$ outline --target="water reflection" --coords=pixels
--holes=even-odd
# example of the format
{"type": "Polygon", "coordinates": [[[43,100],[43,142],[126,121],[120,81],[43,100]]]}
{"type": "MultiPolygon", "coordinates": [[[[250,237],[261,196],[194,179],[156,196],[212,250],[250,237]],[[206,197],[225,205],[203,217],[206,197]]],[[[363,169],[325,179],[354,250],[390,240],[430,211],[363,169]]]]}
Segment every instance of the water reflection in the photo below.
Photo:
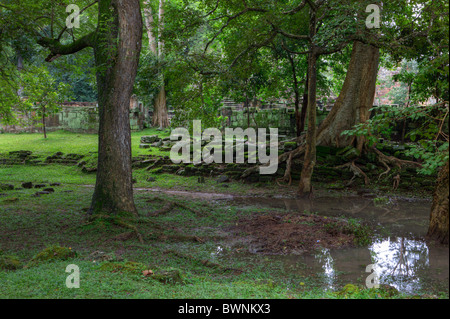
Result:
{"type": "Polygon", "coordinates": [[[366,266],[371,264],[375,265],[375,269],[379,279],[379,283],[392,286],[404,293],[413,293],[426,290],[448,290],[449,267],[448,262],[448,249],[442,248],[428,247],[427,242],[401,237],[378,240],[368,247],[354,248],[334,250],[322,249],[311,255],[297,256],[285,256],[287,269],[292,268],[288,265],[301,263],[306,265],[307,273],[305,273],[305,268],[301,268],[302,275],[316,274],[322,280],[325,289],[335,290],[349,283],[365,285],[366,279],[370,274],[366,272],[366,266]]]}
{"type": "Polygon", "coordinates": [[[326,285],[328,289],[333,289],[335,285],[336,275],[334,262],[330,252],[329,249],[322,249],[314,255],[317,262],[321,264],[322,266],[324,278],[324,282],[326,285]]]}
{"type": "Polygon", "coordinates": [[[351,196],[342,198],[326,197],[321,197],[313,200],[303,199],[269,198],[235,198],[232,204],[277,208],[292,212],[312,212],[327,216],[343,216],[357,218],[375,224],[381,224],[398,236],[408,237],[412,233],[418,237],[425,236],[428,224],[431,205],[431,201],[418,199],[410,200],[404,199],[388,198],[381,204],[377,204],[373,199],[356,196],[351,196]]]}
{"type": "Polygon", "coordinates": [[[382,205],[377,205],[372,199],[354,196],[342,198],[317,198],[313,200],[284,199],[280,198],[235,199],[233,204],[280,208],[287,211],[312,212],[327,216],[345,216],[357,218],[378,225],[382,225],[390,236],[375,241],[368,247],[360,247],[334,250],[322,249],[313,254],[298,256],[275,256],[277,260],[284,259],[287,271],[291,271],[299,263],[308,266],[300,268],[301,275],[319,275],[326,289],[334,290],[348,283],[364,285],[370,273],[366,273],[366,266],[374,263],[381,284],[386,284],[392,286],[405,293],[415,293],[419,291],[449,291],[449,251],[448,247],[429,246],[424,240],[417,239],[424,237],[428,228],[431,203],[425,200],[390,199],[382,205]]]}
{"type": "Polygon", "coordinates": [[[420,275],[430,269],[429,250],[427,243],[420,241],[403,238],[390,238],[386,240],[373,243],[369,248],[372,254],[372,263],[376,265],[376,271],[379,277],[381,283],[393,286],[399,290],[407,292],[412,292],[424,288],[420,275]]]}

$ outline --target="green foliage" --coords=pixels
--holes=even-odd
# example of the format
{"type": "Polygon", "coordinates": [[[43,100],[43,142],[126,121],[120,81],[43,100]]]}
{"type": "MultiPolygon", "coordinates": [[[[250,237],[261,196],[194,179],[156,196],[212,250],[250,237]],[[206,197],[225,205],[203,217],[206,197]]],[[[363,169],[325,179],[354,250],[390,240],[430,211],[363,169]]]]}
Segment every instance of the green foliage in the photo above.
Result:
{"type": "Polygon", "coordinates": [[[0,79],[0,122],[4,124],[13,124],[18,122],[15,115],[13,109],[18,109],[22,106],[20,98],[18,94],[19,86],[15,81],[14,83],[14,77],[11,75],[15,72],[9,72],[6,70],[1,70],[0,79]]]}
{"type": "Polygon", "coordinates": [[[26,96],[23,101],[28,111],[34,112],[35,116],[30,120],[41,120],[40,125],[45,126],[45,118],[49,115],[58,112],[61,108],[63,102],[68,100],[69,96],[69,86],[63,82],[57,83],[55,79],[51,77],[47,69],[43,67],[40,68],[34,68],[29,72],[24,73],[22,76],[23,80],[24,94],[26,96]]]}
{"type": "Polygon", "coordinates": [[[376,107],[372,110],[375,114],[372,118],[365,123],[359,124],[352,130],[343,132],[344,135],[357,136],[365,136],[370,146],[378,145],[379,138],[391,139],[395,122],[407,120],[418,124],[416,128],[411,130],[407,135],[413,142],[408,147],[405,151],[405,155],[418,159],[423,161],[423,167],[419,170],[422,174],[429,175],[435,173],[439,167],[445,164],[449,157],[448,124],[448,104],[442,103],[429,106],[412,106],[407,108],[403,108],[396,106],[384,106],[376,107]]]}

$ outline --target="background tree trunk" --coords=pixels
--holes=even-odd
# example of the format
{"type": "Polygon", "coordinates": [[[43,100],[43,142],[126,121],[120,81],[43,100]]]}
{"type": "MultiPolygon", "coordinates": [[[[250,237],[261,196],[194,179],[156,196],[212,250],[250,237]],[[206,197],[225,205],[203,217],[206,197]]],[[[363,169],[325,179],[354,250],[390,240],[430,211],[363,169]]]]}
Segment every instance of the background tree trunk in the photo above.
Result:
{"type": "MultiPolygon", "coordinates": [[[[153,13],[149,1],[144,1],[144,18],[149,40],[150,50],[161,60],[164,56],[164,43],[162,40],[162,33],[164,26],[164,0],[160,0],[159,5],[159,11],[158,15],[159,19],[158,38],[158,42],[156,39],[154,30],[152,26],[154,22],[153,13]]],[[[169,126],[170,124],[167,107],[167,97],[163,78],[162,80],[163,84],[160,88],[154,102],[152,125],[155,127],[165,128],[169,126]]]]}
{"type": "Polygon", "coordinates": [[[154,112],[153,116],[152,125],[155,127],[165,128],[169,126],[171,124],[170,123],[168,115],[166,96],[165,86],[163,85],[160,89],[160,90],[155,100],[154,107],[154,112]]]}
{"type": "MultiPolygon", "coordinates": [[[[317,132],[316,123],[316,112],[317,76],[317,60],[319,56],[316,45],[312,44],[310,47],[310,52],[308,56],[308,101],[307,112],[308,124],[306,136],[306,145],[303,165],[301,173],[298,193],[302,198],[312,194],[313,189],[311,180],[316,162],[316,143],[317,141],[316,136],[317,132]]],[[[315,9],[311,8],[310,11],[309,36],[312,40],[316,34],[317,20],[315,9]]]]}
{"type": "MultiPolygon", "coordinates": [[[[318,145],[337,147],[345,147],[350,145],[353,139],[347,136],[340,136],[343,131],[352,129],[356,124],[366,122],[370,116],[370,110],[373,106],[375,96],[376,84],[379,62],[379,48],[356,41],[354,41],[351,58],[344,84],[340,94],[333,108],[318,130],[317,141],[318,145]]],[[[358,139],[356,147],[361,151],[365,142],[363,137],[358,139]]]]}
{"type": "Polygon", "coordinates": [[[309,76],[308,71],[306,77],[305,90],[303,96],[302,111],[301,109],[300,120],[300,126],[299,124],[300,130],[300,135],[304,132],[305,128],[306,121],[306,117],[308,105],[308,102],[309,98],[308,98],[309,76]]]}
{"type": "Polygon", "coordinates": [[[434,193],[432,206],[430,218],[430,222],[429,229],[427,235],[428,238],[436,240],[443,244],[449,244],[449,162],[447,161],[446,165],[442,169],[439,175],[436,188],[434,193]]]}
{"type": "Polygon", "coordinates": [[[149,1],[145,1],[143,2],[144,6],[144,10],[143,8],[144,13],[145,25],[146,26],[150,49],[156,56],[157,54],[157,41],[153,31],[153,27],[154,21],[152,9],[149,1]]]}
{"type": "Polygon", "coordinates": [[[100,69],[97,73],[99,113],[100,118],[99,137],[98,166],[96,184],[89,214],[104,213],[116,214],[121,213],[130,213],[137,217],[137,210],[134,203],[132,182],[131,147],[131,133],[129,117],[131,95],[138,65],[142,38],[142,19],[139,0],[107,0],[99,2],[99,26],[97,30],[94,48],[96,64],[100,69]]]}
{"type": "Polygon", "coordinates": [[[45,117],[46,109],[44,105],[42,111],[42,116],[43,132],[45,140],[47,138],[46,127],[46,122],[45,117]]]}
{"type": "Polygon", "coordinates": [[[293,87],[295,95],[295,103],[294,101],[295,107],[296,129],[296,133],[298,138],[299,137],[304,129],[304,121],[303,123],[303,127],[301,127],[301,117],[299,107],[300,101],[299,86],[295,64],[295,62],[291,54],[291,53],[286,51],[289,61],[290,61],[293,79],[293,87]]]}
{"type": "Polygon", "coordinates": [[[299,189],[299,195],[303,197],[311,194],[313,190],[311,181],[316,161],[316,109],[317,73],[317,55],[314,51],[309,55],[308,64],[308,71],[309,75],[308,84],[308,109],[307,107],[308,124],[306,138],[306,147],[302,171],[301,173],[299,189]]]}

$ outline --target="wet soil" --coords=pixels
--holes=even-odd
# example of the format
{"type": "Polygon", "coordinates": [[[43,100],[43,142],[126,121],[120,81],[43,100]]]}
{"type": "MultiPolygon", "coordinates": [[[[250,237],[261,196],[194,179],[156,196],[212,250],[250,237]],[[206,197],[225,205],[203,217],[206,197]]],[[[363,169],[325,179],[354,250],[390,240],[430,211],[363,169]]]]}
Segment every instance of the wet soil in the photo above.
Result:
{"type": "Polygon", "coordinates": [[[242,219],[230,230],[233,234],[233,236],[240,237],[244,236],[250,252],[254,253],[274,255],[285,254],[297,255],[315,250],[319,248],[339,248],[352,246],[356,237],[345,229],[347,224],[344,220],[313,215],[301,214],[296,214],[286,214],[282,216],[278,214],[256,215],[250,218],[242,219]]]}

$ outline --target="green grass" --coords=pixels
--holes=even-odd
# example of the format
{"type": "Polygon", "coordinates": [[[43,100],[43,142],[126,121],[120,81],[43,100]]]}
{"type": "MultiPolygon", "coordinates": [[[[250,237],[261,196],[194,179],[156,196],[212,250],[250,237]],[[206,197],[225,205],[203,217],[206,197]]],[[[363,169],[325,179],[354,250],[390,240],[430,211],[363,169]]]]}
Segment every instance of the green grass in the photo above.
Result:
{"type": "MultiPolygon", "coordinates": [[[[71,153],[86,155],[90,152],[97,152],[98,144],[98,136],[95,134],[78,134],[65,131],[49,132],[46,140],[42,134],[31,134],[27,133],[17,134],[0,134],[0,154],[15,151],[23,150],[32,151],[35,155],[43,157],[51,155],[57,152],[62,152],[66,154],[71,153]]],[[[151,151],[139,148],[141,137],[147,135],[157,135],[162,138],[170,136],[169,131],[159,131],[153,128],[138,132],[132,132],[132,152],[133,156],[152,154],[156,155],[163,154],[159,150],[153,149],[151,151]]]]}
{"type": "MultiPolygon", "coordinates": [[[[21,182],[46,183],[61,183],[55,194],[38,197],[32,197],[36,190],[23,189],[5,192],[6,196],[0,196],[0,254],[18,259],[21,267],[14,271],[0,269],[0,298],[240,298],[388,298],[361,288],[354,294],[338,294],[324,289],[324,283],[316,275],[302,275],[284,268],[283,263],[279,260],[265,256],[240,254],[228,247],[227,229],[240,219],[262,211],[253,206],[216,205],[210,200],[191,200],[181,197],[174,197],[155,192],[135,191],[136,204],[141,215],[137,226],[144,239],[144,245],[134,237],[124,240],[112,240],[130,231],[105,220],[101,223],[91,224],[86,223],[86,211],[90,204],[96,174],[84,174],[79,167],[53,164],[44,166],[0,166],[0,183],[8,183],[20,188],[21,182]],[[137,262],[156,272],[173,269],[181,270],[183,284],[166,284],[143,276],[140,272],[108,271],[102,268],[105,262],[90,260],[89,255],[96,251],[102,251],[119,256],[125,260],[137,262]],[[50,261],[31,266],[30,260],[45,248],[55,245],[69,247],[78,255],[66,261],[50,261]],[[65,270],[69,264],[79,265],[81,272],[81,289],[66,289],[65,282],[68,275],[65,270]],[[156,211],[164,207],[167,199],[181,202],[194,210],[179,207],[167,213],[154,217],[146,217],[147,213],[156,211]],[[203,259],[216,263],[224,268],[243,269],[243,274],[205,266],[203,259]],[[222,258],[211,254],[221,245],[226,253],[222,258]],[[204,239],[204,244],[192,240],[194,236],[204,239]],[[194,211],[205,211],[205,216],[199,217],[194,211]]],[[[60,132],[50,133],[46,141],[40,134],[0,134],[0,154],[6,154],[11,151],[28,150],[42,157],[59,152],[87,155],[97,149],[97,139],[95,135],[60,132]]],[[[196,177],[185,177],[168,174],[152,174],[142,169],[132,171],[137,181],[135,187],[226,193],[245,195],[256,194],[275,195],[281,191],[272,184],[258,186],[236,182],[230,183],[227,189],[216,183],[216,178],[205,178],[205,183],[199,184],[196,177]],[[156,182],[146,182],[149,176],[155,177],[156,182]]],[[[152,129],[132,134],[133,156],[148,154],[158,155],[159,151],[139,149],[140,136],[157,134],[161,137],[169,135],[152,129]]],[[[389,298],[406,298],[410,296],[400,295],[389,298]]],[[[343,282],[338,285],[342,289],[347,283],[343,282]]],[[[442,293],[441,298],[448,298],[448,294],[442,293]]]]}
{"type": "Polygon", "coordinates": [[[75,166],[67,166],[54,164],[56,165],[42,166],[24,166],[20,165],[14,166],[0,166],[0,182],[15,184],[16,187],[20,187],[20,183],[24,182],[45,183],[57,183],[83,185],[91,185],[95,184],[96,174],[85,174],[81,172],[81,169],[75,166]]]}
{"type": "MultiPolygon", "coordinates": [[[[191,200],[140,191],[136,192],[136,201],[141,217],[137,226],[144,239],[144,245],[134,237],[124,240],[111,240],[129,231],[106,221],[98,224],[87,224],[84,211],[89,205],[93,189],[72,185],[65,185],[57,189],[55,194],[37,198],[31,197],[33,190],[14,191],[10,195],[18,198],[16,202],[0,201],[0,239],[2,254],[16,257],[26,267],[14,271],[0,270],[0,298],[224,298],[258,298],[388,298],[381,294],[368,291],[361,286],[357,293],[341,294],[325,290],[323,281],[314,274],[308,275],[286,269],[282,262],[275,257],[256,255],[240,254],[227,246],[228,237],[222,232],[242,218],[262,211],[256,207],[218,206],[207,201],[191,200]],[[183,283],[167,284],[143,276],[140,271],[134,272],[123,271],[111,272],[101,266],[108,262],[90,260],[89,255],[97,250],[120,256],[123,260],[140,263],[157,273],[165,270],[178,269],[182,275],[183,283]],[[29,261],[45,248],[56,245],[69,248],[78,254],[75,258],[64,261],[45,261],[33,266],[29,261]],[[153,212],[164,207],[166,199],[181,201],[188,207],[206,212],[206,216],[200,217],[189,209],[179,208],[155,217],[146,217],[147,212],[153,212]],[[81,273],[81,289],[66,289],[65,282],[68,275],[65,270],[70,263],[79,266],[81,273]],[[221,265],[222,269],[207,267],[201,260],[206,260],[221,265]],[[222,257],[212,255],[219,245],[226,251],[222,257]],[[234,273],[223,268],[242,269],[244,273],[234,273]],[[202,238],[206,241],[201,243],[192,240],[193,235],[202,238]]],[[[410,298],[404,295],[389,296],[389,298],[410,298]]],[[[343,282],[337,286],[343,288],[347,283],[343,282]]]]}
{"type": "MultiPolygon", "coordinates": [[[[138,227],[144,236],[146,243],[142,245],[135,239],[124,242],[107,241],[127,230],[106,223],[99,226],[85,225],[83,207],[88,207],[92,190],[80,187],[71,193],[63,193],[67,189],[63,186],[58,195],[38,198],[31,198],[32,190],[22,190],[17,202],[0,203],[0,241],[5,254],[16,256],[24,264],[46,247],[57,245],[69,247],[78,253],[78,257],[64,262],[57,261],[15,271],[0,271],[0,298],[200,298],[287,298],[291,295],[290,284],[280,275],[280,265],[249,264],[241,261],[229,260],[219,261],[222,265],[235,268],[252,268],[252,271],[239,275],[235,275],[206,267],[197,261],[211,258],[210,253],[216,248],[217,242],[208,240],[205,244],[196,243],[182,236],[211,236],[211,226],[218,227],[233,223],[238,217],[255,211],[245,210],[216,208],[214,214],[201,219],[189,210],[178,209],[169,214],[148,219],[143,217],[138,227]],[[184,283],[175,285],[164,284],[135,273],[111,273],[100,269],[101,263],[84,260],[88,255],[97,250],[121,254],[125,259],[143,263],[151,270],[176,268],[182,271],[184,283]],[[81,270],[81,289],[72,290],[65,288],[65,267],[70,264],[77,264],[81,270]],[[196,256],[197,260],[187,260],[171,253],[175,252],[196,256]],[[275,285],[263,282],[269,278],[278,278],[279,282],[275,285]],[[161,240],[163,234],[167,239],[161,240]]],[[[143,192],[137,194],[136,199],[141,214],[160,208],[165,204],[159,200],[147,201],[153,196],[143,192]]],[[[209,204],[200,202],[186,202],[187,205],[200,209],[209,204]]]]}

